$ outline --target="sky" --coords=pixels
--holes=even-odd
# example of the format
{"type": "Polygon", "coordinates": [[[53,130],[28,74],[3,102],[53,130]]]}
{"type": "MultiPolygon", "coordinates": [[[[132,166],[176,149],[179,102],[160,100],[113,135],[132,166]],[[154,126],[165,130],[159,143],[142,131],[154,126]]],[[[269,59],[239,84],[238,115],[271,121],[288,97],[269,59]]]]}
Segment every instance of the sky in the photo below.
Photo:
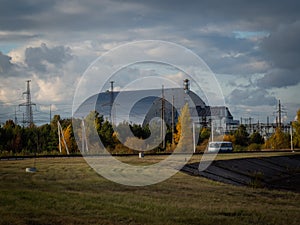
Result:
{"type": "Polygon", "coordinates": [[[269,115],[271,121],[275,119],[276,106],[280,99],[284,110],[283,118],[287,122],[294,120],[297,111],[300,107],[299,91],[300,87],[300,2],[296,0],[276,1],[209,0],[205,1],[154,0],[150,1],[124,0],[87,0],[83,1],[57,0],[1,0],[0,17],[0,124],[9,119],[14,119],[16,114],[19,122],[25,109],[17,106],[25,100],[22,94],[26,88],[26,80],[31,80],[31,93],[32,101],[37,104],[33,108],[35,123],[49,123],[50,115],[59,114],[65,117],[72,117],[72,103],[77,84],[88,67],[95,59],[120,45],[135,41],[152,40],[159,40],[176,43],[189,49],[204,60],[216,77],[222,89],[226,104],[236,119],[252,117],[254,121],[265,121],[269,115]]]}

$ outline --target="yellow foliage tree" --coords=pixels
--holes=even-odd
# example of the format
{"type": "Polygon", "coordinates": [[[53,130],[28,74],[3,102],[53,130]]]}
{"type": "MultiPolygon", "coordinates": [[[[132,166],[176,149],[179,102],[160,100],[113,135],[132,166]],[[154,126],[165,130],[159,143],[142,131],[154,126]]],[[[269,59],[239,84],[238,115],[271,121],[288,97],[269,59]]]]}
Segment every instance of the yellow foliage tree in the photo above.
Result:
{"type": "Polygon", "coordinates": [[[293,137],[293,142],[294,146],[299,148],[300,146],[300,108],[297,113],[296,122],[295,120],[292,124],[294,132],[293,137]]]}
{"type": "MultiPolygon", "coordinates": [[[[72,133],[71,135],[72,130],[71,123],[67,128],[63,130],[63,135],[67,146],[69,151],[72,149],[72,133]]],[[[61,142],[62,150],[62,154],[67,154],[67,153],[66,147],[63,141],[61,141],[62,143],[61,142]]]]}
{"type": "Polygon", "coordinates": [[[177,133],[174,133],[174,141],[177,145],[180,139],[181,133],[181,121],[180,123],[181,118],[179,115],[178,121],[176,125],[176,129],[177,133]]]}
{"type": "Polygon", "coordinates": [[[178,143],[177,147],[179,151],[184,152],[189,152],[193,151],[193,141],[192,136],[193,138],[192,129],[192,122],[188,104],[186,103],[181,110],[181,113],[178,119],[178,124],[177,122],[176,128],[177,132],[174,136],[175,143],[178,143]]]}
{"type": "Polygon", "coordinates": [[[265,143],[265,148],[274,149],[286,149],[290,147],[289,135],[284,133],[281,129],[281,128],[277,127],[275,132],[265,143]]]}
{"type": "Polygon", "coordinates": [[[226,134],[225,134],[223,138],[224,141],[228,141],[234,143],[235,143],[236,139],[234,135],[226,134]]]}

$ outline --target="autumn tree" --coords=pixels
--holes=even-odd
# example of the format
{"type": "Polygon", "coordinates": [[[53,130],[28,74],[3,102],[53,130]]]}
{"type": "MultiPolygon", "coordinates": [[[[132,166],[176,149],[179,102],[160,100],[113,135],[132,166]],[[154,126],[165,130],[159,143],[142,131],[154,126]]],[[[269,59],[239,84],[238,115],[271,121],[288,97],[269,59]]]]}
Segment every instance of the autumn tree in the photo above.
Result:
{"type": "Polygon", "coordinates": [[[265,148],[276,149],[286,149],[290,147],[290,138],[289,134],[284,133],[280,127],[277,127],[274,134],[267,140],[265,144],[265,148]]]}
{"type": "Polygon", "coordinates": [[[233,143],[234,145],[236,141],[236,137],[232,134],[225,134],[223,137],[223,141],[228,141],[233,143]]]}
{"type": "Polygon", "coordinates": [[[181,113],[178,119],[178,122],[176,126],[177,133],[175,134],[174,135],[175,143],[179,143],[177,145],[178,150],[182,152],[189,152],[193,151],[193,143],[192,136],[193,138],[192,129],[192,122],[189,107],[187,103],[186,103],[181,110],[181,113]]]}
{"type": "Polygon", "coordinates": [[[300,146],[300,108],[297,113],[296,119],[297,120],[292,123],[292,124],[294,132],[293,135],[293,142],[294,146],[299,148],[300,146]]]}
{"type": "Polygon", "coordinates": [[[62,147],[61,151],[62,151],[63,154],[67,154],[67,148],[69,152],[72,150],[72,137],[71,124],[69,124],[67,128],[65,128],[62,132],[64,140],[65,141],[61,141],[61,143],[60,143],[62,147]],[[65,145],[66,142],[66,147],[65,145]]]}

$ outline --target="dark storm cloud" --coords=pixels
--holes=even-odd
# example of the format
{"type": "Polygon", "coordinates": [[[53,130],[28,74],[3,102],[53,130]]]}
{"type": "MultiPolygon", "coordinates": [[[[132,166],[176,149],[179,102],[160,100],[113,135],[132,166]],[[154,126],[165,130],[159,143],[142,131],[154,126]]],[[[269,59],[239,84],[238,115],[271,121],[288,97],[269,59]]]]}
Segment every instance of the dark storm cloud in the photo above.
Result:
{"type": "Polygon", "coordinates": [[[33,68],[33,69],[41,71],[46,72],[47,68],[47,63],[59,68],[60,67],[65,63],[71,59],[72,59],[72,55],[71,54],[70,49],[63,46],[56,46],[52,48],[48,48],[46,44],[42,43],[40,47],[30,47],[25,50],[25,61],[29,68],[33,68]]]}
{"type": "Polygon", "coordinates": [[[31,39],[39,37],[39,35],[31,34],[14,33],[3,33],[1,34],[0,35],[0,42],[7,42],[18,41],[22,41],[31,39]]]}
{"type": "Polygon", "coordinates": [[[269,105],[271,106],[276,104],[276,99],[275,97],[270,95],[266,90],[259,88],[237,88],[232,91],[227,98],[227,102],[232,105],[245,105],[252,106],[265,105],[269,105]]]}
{"type": "Polygon", "coordinates": [[[245,39],[238,39],[238,40],[233,37],[218,37],[213,37],[209,40],[212,47],[218,50],[218,52],[207,52],[211,54],[204,55],[208,64],[212,68],[214,72],[218,73],[233,74],[243,74],[262,73],[266,71],[266,67],[257,65],[264,60],[259,49],[257,50],[253,49],[254,44],[251,40],[245,39]]]}
{"type": "Polygon", "coordinates": [[[257,84],[262,87],[266,88],[275,87],[285,87],[293,85],[300,83],[300,46],[299,42],[300,34],[300,20],[296,22],[288,25],[278,27],[277,31],[273,32],[268,38],[266,38],[262,44],[263,49],[267,59],[272,63],[273,69],[266,74],[262,79],[258,80],[257,84]]]}
{"type": "MultiPolygon", "coordinates": [[[[280,1],[267,0],[263,1],[255,0],[256,1],[228,0],[221,1],[215,0],[199,0],[201,1],[193,0],[188,1],[174,0],[168,0],[164,1],[156,0],[144,1],[141,4],[153,10],[154,15],[166,15],[166,18],[171,17],[175,20],[172,21],[177,25],[184,24],[186,28],[190,27],[185,22],[190,22],[193,26],[196,24],[204,24],[208,22],[223,23],[235,21],[246,21],[249,25],[249,29],[252,25],[254,29],[261,27],[265,28],[276,27],[276,24],[284,22],[290,22],[299,17],[299,11],[300,5],[299,1],[294,0],[280,1]]],[[[125,1],[121,0],[118,2],[133,2],[137,3],[139,1],[131,0],[125,1]]]]}
{"type": "Polygon", "coordinates": [[[129,4],[115,3],[109,0],[101,1],[96,0],[76,1],[62,1],[56,0],[52,1],[42,0],[19,0],[15,1],[5,0],[1,2],[0,15],[0,30],[13,31],[23,30],[54,31],[56,32],[61,31],[91,30],[121,28],[119,27],[125,28],[135,26],[139,16],[139,11],[133,5],[131,8],[129,4]]]}
{"type": "Polygon", "coordinates": [[[257,86],[261,87],[262,88],[278,88],[291,86],[296,85],[300,82],[300,69],[296,70],[282,69],[274,69],[264,75],[264,77],[256,81],[257,86]]]}
{"type": "MultiPolygon", "coordinates": [[[[256,61],[264,61],[262,50],[268,58],[269,62],[274,64],[274,68],[291,70],[291,67],[299,65],[299,46],[296,42],[300,34],[292,31],[299,29],[299,24],[294,22],[299,20],[300,2],[295,0],[279,1],[268,0],[264,1],[252,1],[230,0],[225,1],[209,0],[192,1],[170,0],[161,1],[157,0],[146,1],[128,0],[107,0],[63,1],[55,0],[51,1],[43,0],[5,0],[1,2],[0,15],[0,30],[9,31],[28,30],[31,34],[14,34],[13,39],[30,39],[42,34],[55,39],[76,38],[76,34],[83,35],[88,39],[99,38],[106,35],[124,41],[138,38],[171,40],[175,42],[183,38],[193,41],[193,50],[205,59],[213,70],[218,73],[265,73],[266,67],[256,67],[256,61]],[[237,38],[233,33],[237,31],[265,31],[271,34],[264,42],[260,50],[254,47],[258,44],[247,38],[237,38]],[[143,36],[134,30],[150,28],[155,30],[158,26],[161,30],[157,32],[150,32],[143,36]],[[200,30],[209,25],[216,25],[219,31],[206,33],[200,30]],[[234,56],[232,57],[223,57],[221,53],[234,56]],[[274,45],[279,47],[277,49],[273,48],[274,45]],[[200,48],[206,48],[203,52],[200,48]],[[278,28],[281,23],[282,28],[278,28]]],[[[36,63],[28,56],[27,62],[30,67],[34,65],[41,70],[45,68],[40,62],[36,63]]]]}
{"type": "Polygon", "coordinates": [[[39,0],[2,0],[0,10],[0,30],[13,30],[27,29],[31,30],[37,28],[41,25],[38,18],[43,12],[47,12],[52,11],[52,7],[55,1],[39,0]]]}
{"type": "Polygon", "coordinates": [[[267,38],[264,41],[262,47],[266,52],[267,56],[273,61],[275,65],[283,69],[300,69],[300,46],[299,42],[300,34],[300,20],[295,23],[279,27],[279,29],[273,33],[267,38]]]}
{"type": "Polygon", "coordinates": [[[36,29],[83,30],[96,30],[100,28],[104,29],[127,29],[131,27],[146,27],[160,25],[171,25],[187,31],[190,27],[200,26],[209,22],[220,23],[225,23],[235,21],[244,22],[254,29],[275,27],[280,22],[289,22],[294,21],[298,17],[300,5],[299,1],[250,1],[240,1],[236,0],[222,1],[211,0],[201,1],[182,1],[178,0],[174,1],[160,1],[156,0],[152,1],[107,1],[89,0],[78,2],[67,1],[27,0],[19,0],[15,1],[7,0],[1,1],[0,16],[0,30],[36,29]]]}

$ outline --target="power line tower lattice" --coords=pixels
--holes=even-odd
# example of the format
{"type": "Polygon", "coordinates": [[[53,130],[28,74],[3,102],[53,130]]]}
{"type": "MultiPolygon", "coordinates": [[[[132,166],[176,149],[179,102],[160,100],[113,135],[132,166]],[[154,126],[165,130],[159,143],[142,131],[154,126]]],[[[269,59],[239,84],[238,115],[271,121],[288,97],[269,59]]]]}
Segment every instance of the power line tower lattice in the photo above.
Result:
{"type": "Polygon", "coordinates": [[[33,118],[32,105],[36,105],[36,104],[31,102],[31,98],[30,85],[31,80],[27,80],[27,89],[24,93],[23,91],[23,95],[26,95],[26,102],[19,104],[19,108],[21,106],[25,106],[26,110],[25,115],[23,122],[23,124],[29,127],[29,126],[33,125],[33,118]]]}

